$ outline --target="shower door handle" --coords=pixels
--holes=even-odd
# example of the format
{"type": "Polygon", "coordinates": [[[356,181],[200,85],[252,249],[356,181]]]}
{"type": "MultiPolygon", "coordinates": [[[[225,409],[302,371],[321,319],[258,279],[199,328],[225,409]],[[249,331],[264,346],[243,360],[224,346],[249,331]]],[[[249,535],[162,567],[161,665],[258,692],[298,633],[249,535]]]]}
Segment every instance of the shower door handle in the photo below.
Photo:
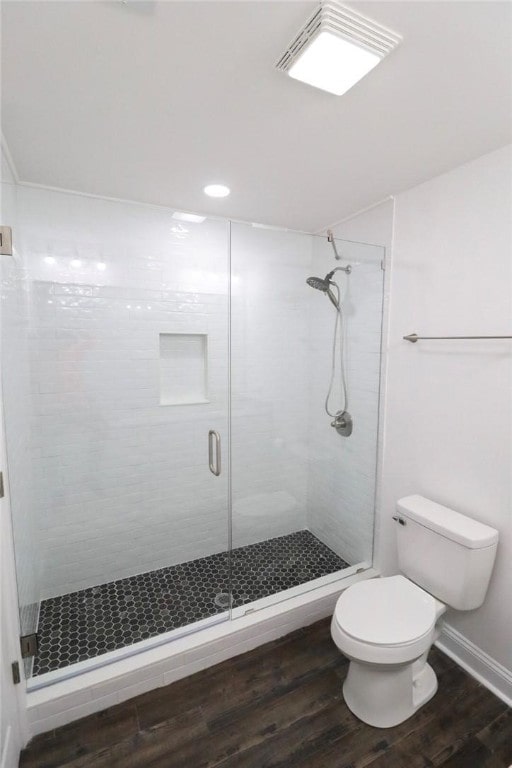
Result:
{"type": "Polygon", "coordinates": [[[214,430],[209,430],[208,435],[209,468],[212,473],[218,477],[221,473],[221,439],[219,433],[214,430]],[[214,453],[213,442],[215,438],[215,463],[214,460],[214,453]]]}

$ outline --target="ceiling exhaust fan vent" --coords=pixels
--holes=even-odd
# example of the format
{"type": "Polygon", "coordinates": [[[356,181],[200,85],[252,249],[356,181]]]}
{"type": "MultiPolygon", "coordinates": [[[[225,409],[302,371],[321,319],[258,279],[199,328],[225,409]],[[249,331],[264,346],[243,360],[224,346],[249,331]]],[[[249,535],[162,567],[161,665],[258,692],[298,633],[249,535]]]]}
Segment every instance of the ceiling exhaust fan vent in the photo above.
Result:
{"type": "Polygon", "coordinates": [[[323,32],[336,36],[375,55],[381,60],[400,44],[402,39],[400,35],[340,4],[329,0],[323,0],[320,5],[289,45],[276,64],[277,69],[286,72],[291,68],[310,43],[323,32]]]}

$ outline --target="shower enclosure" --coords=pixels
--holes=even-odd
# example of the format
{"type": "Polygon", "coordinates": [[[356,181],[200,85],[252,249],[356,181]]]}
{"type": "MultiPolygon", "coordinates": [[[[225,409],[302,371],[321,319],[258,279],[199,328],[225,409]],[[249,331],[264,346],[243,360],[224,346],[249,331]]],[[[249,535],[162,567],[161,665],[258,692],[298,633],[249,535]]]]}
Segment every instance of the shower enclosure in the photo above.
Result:
{"type": "MultiPolygon", "coordinates": [[[[372,565],[383,275],[381,247],[337,240],[343,262],[337,262],[326,237],[182,214],[165,208],[106,200],[4,183],[3,223],[13,226],[14,255],[1,257],[2,281],[1,323],[4,408],[22,634],[29,639],[36,632],[38,649],[25,660],[30,689],[39,687],[156,643],[162,643],[220,621],[234,621],[246,612],[336,580],[372,565]],[[331,370],[334,308],[305,282],[311,274],[325,275],[341,263],[353,266],[350,274],[337,273],[343,311],[345,369],[354,428],[349,438],[338,435],[323,407],[331,370]]],[[[335,377],[333,399],[341,398],[339,377],[335,377]]]]}

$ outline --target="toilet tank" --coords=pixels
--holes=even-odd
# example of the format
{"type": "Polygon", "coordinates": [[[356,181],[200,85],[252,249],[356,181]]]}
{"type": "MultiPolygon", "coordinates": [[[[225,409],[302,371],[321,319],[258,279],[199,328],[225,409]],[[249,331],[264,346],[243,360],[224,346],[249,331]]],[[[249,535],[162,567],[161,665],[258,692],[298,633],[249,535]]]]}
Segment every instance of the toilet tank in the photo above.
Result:
{"type": "Polygon", "coordinates": [[[497,549],[498,533],[495,529],[419,495],[412,495],[397,501],[396,531],[400,571],[408,578],[447,605],[459,610],[469,610],[477,608],[483,603],[488,587],[497,549]]]}

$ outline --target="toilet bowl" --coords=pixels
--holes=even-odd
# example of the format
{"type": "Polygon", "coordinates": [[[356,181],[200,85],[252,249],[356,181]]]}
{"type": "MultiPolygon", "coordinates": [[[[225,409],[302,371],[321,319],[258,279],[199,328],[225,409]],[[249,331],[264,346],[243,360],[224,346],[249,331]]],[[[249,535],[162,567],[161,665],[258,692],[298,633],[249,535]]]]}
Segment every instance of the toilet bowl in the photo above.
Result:
{"type": "Polygon", "coordinates": [[[364,722],[377,727],[391,727],[408,718],[434,695],[437,689],[436,675],[426,661],[429,650],[437,635],[436,622],[447,607],[401,575],[357,583],[343,592],[336,605],[331,624],[331,632],[334,642],[350,661],[349,670],[343,688],[345,702],[351,711],[364,722]]]}
{"type": "Polygon", "coordinates": [[[400,575],[359,582],[347,588],[338,599],[331,624],[332,639],[350,662],[343,690],[346,704],[355,715],[368,724],[383,728],[395,726],[410,717],[437,692],[437,681],[434,671],[427,662],[428,651],[439,635],[438,620],[448,607],[460,610],[473,610],[482,604],[488,587],[496,555],[498,532],[492,528],[421,496],[415,495],[397,501],[396,528],[400,575]]]}

